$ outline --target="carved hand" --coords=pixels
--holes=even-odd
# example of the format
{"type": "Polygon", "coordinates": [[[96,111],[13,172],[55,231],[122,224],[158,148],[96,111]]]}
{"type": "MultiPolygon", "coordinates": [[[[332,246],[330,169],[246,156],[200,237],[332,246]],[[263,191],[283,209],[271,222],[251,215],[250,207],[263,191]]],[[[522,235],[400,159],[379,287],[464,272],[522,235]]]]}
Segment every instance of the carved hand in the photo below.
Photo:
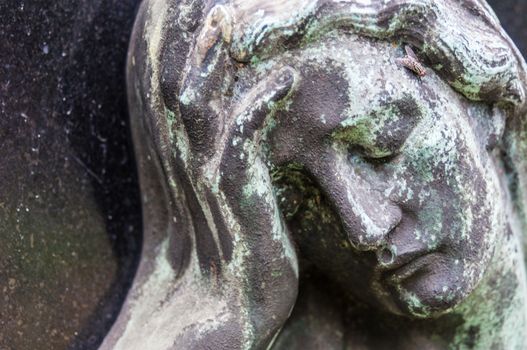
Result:
{"type": "Polygon", "coordinates": [[[191,170],[199,180],[193,184],[196,196],[202,207],[212,218],[203,229],[195,228],[198,255],[203,278],[207,279],[212,292],[229,305],[229,320],[221,325],[221,329],[207,335],[207,345],[217,335],[216,345],[221,348],[222,338],[229,337],[231,343],[235,337],[242,348],[266,348],[288,317],[296,299],[298,284],[298,272],[297,259],[273,193],[268,169],[260,154],[259,137],[269,115],[278,108],[276,104],[291,94],[295,81],[295,73],[290,67],[285,67],[268,76],[246,92],[240,102],[232,106],[222,104],[223,99],[214,93],[234,68],[233,64],[221,36],[225,29],[218,30],[219,25],[225,26],[221,11],[213,9],[195,47],[198,59],[192,62],[183,83],[180,105],[181,114],[187,130],[194,157],[190,162],[191,170]],[[203,236],[213,236],[208,241],[203,236]],[[218,101],[219,108],[213,104],[218,101]],[[200,254],[205,248],[206,254],[200,254]]]}

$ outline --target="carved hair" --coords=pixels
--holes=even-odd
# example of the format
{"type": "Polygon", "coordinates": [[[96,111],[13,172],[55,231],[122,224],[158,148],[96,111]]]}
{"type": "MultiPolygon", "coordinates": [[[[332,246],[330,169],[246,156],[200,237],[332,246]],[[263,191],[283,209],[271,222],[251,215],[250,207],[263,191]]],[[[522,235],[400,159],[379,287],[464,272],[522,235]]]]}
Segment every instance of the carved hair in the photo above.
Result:
{"type": "Polygon", "coordinates": [[[269,55],[284,48],[301,45],[319,38],[324,32],[341,29],[380,39],[406,41],[420,48],[422,53],[428,60],[429,65],[455,89],[470,99],[491,102],[508,102],[517,106],[525,104],[525,76],[523,59],[502,29],[496,17],[484,1],[434,1],[430,0],[368,1],[278,1],[268,2],[263,12],[258,10],[258,1],[234,1],[229,10],[242,14],[237,17],[232,15],[234,23],[232,31],[231,56],[238,61],[249,62],[255,55],[269,55]]]}

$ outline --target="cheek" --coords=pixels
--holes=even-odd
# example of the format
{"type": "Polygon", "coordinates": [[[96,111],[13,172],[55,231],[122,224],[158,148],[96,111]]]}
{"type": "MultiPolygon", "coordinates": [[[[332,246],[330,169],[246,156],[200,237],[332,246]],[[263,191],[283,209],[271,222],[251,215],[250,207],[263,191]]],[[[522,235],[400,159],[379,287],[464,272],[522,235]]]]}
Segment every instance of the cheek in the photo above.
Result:
{"type": "Polygon", "coordinates": [[[420,144],[420,148],[408,149],[392,167],[393,181],[390,198],[399,202],[405,216],[415,218],[414,239],[438,254],[436,260],[418,274],[400,284],[403,304],[412,314],[421,314],[426,311],[441,311],[455,305],[469,294],[483,277],[498,241],[497,235],[503,232],[504,218],[498,175],[493,162],[486,152],[468,146],[465,138],[457,137],[447,150],[440,144],[420,144]],[[416,294],[423,305],[414,305],[405,295],[416,294]]]}
{"type": "MultiPolygon", "coordinates": [[[[496,172],[488,155],[468,139],[465,134],[448,132],[439,130],[442,137],[441,142],[416,142],[418,147],[408,148],[399,163],[394,166],[394,185],[391,190],[391,197],[400,202],[404,210],[411,213],[417,218],[416,239],[424,243],[430,248],[439,248],[456,260],[465,261],[465,266],[474,265],[481,265],[481,260],[488,260],[495,244],[500,218],[500,194],[496,172]]],[[[434,133],[427,135],[427,141],[434,140],[434,133]]]]}

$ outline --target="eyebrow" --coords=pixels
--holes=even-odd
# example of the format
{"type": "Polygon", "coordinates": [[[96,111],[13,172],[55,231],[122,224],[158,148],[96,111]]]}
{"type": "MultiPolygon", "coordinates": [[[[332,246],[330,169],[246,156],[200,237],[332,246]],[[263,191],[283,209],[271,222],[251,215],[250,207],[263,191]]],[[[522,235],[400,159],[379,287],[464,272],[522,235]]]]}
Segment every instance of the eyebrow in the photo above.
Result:
{"type": "Polygon", "coordinates": [[[394,99],[389,98],[384,100],[379,99],[381,103],[378,104],[364,113],[353,114],[342,120],[336,127],[336,129],[344,127],[351,127],[365,120],[369,120],[377,114],[388,113],[393,112],[393,115],[397,116],[397,120],[401,117],[415,119],[420,119],[423,113],[421,108],[414,96],[408,93],[404,93],[402,97],[394,99]]]}
{"type": "Polygon", "coordinates": [[[330,131],[332,138],[347,142],[367,143],[368,142],[376,143],[380,147],[386,150],[395,151],[395,148],[400,149],[413,130],[421,119],[423,114],[422,109],[415,98],[409,94],[405,94],[400,98],[382,101],[383,103],[372,108],[367,112],[350,116],[338,123],[334,129],[330,131]],[[395,147],[390,146],[390,140],[396,143],[395,147]],[[386,135],[385,139],[381,135],[386,135]]]}

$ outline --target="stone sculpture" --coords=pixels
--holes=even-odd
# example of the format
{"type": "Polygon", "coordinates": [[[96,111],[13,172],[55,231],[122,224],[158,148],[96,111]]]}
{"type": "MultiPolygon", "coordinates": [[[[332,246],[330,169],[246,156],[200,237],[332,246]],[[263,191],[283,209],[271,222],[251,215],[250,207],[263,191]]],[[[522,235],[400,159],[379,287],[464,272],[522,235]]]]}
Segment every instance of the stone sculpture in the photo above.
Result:
{"type": "Polygon", "coordinates": [[[526,78],[525,64],[485,1],[473,0],[272,0],[199,1],[145,0],[138,14],[129,52],[128,94],[142,193],[145,238],[140,268],[119,318],[101,348],[106,349],[439,349],[447,348],[524,349],[527,335],[526,280],[522,246],[525,224],[526,182],[525,98],[526,78]]]}

